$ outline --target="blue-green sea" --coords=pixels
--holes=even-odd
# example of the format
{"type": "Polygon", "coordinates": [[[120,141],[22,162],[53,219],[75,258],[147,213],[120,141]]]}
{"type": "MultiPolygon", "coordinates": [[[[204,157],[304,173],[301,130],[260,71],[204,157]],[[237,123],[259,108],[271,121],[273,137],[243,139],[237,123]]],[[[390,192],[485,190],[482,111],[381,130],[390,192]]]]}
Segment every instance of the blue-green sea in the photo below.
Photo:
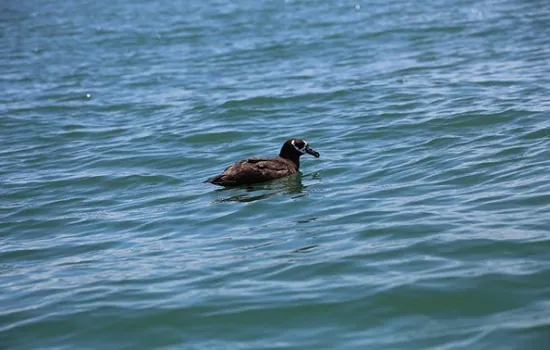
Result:
{"type": "Polygon", "coordinates": [[[550,349],[550,2],[546,0],[349,0],[337,1],[289,0],[90,1],[0,0],[0,349],[465,349],[550,349]],[[224,188],[203,182],[236,161],[254,156],[273,157],[289,138],[304,138],[322,157],[303,156],[299,174],[258,185],[224,188]]]}

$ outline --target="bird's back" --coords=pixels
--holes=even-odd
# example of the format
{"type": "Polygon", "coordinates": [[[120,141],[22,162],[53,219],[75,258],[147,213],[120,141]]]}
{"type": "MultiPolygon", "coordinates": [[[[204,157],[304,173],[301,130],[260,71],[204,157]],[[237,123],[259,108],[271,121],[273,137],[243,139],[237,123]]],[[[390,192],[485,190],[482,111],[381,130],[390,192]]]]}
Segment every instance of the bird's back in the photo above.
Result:
{"type": "Polygon", "coordinates": [[[271,180],[287,176],[296,173],[298,167],[291,161],[281,157],[273,158],[251,158],[239,161],[226,168],[220,175],[208,179],[207,182],[222,186],[232,186],[257,183],[271,180]]]}

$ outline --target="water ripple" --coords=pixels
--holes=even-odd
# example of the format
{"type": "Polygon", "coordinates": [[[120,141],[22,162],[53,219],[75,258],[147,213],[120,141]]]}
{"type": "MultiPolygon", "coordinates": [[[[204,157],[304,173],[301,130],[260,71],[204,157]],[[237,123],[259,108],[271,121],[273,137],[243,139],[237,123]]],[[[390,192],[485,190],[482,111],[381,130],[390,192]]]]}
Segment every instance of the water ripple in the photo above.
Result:
{"type": "Polygon", "coordinates": [[[547,62],[550,33],[547,2],[437,0],[432,2],[325,2],[317,4],[302,1],[229,3],[223,0],[179,2],[163,1],[128,3],[77,2],[33,5],[11,2],[0,5],[1,58],[0,157],[0,336],[6,349],[53,348],[333,348],[542,348],[549,341],[548,230],[550,187],[548,179],[550,135],[547,62]],[[285,139],[303,137],[321,153],[321,159],[303,158],[300,174],[269,183],[226,190],[202,182],[235,161],[251,156],[275,156],[285,139]]]}

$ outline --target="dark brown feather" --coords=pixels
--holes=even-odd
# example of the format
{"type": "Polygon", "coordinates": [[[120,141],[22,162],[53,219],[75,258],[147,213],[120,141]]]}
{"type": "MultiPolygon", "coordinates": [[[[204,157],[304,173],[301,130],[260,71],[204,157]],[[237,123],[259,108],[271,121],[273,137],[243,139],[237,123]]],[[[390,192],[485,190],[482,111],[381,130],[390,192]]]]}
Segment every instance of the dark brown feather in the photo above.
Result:
{"type": "Polygon", "coordinates": [[[250,158],[235,163],[227,168],[219,175],[206,181],[217,185],[228,186],[257,183],[271,180],[293,174],[297,172],[296,164],[287,159],[279,157],[273,158],[250,158]]]}

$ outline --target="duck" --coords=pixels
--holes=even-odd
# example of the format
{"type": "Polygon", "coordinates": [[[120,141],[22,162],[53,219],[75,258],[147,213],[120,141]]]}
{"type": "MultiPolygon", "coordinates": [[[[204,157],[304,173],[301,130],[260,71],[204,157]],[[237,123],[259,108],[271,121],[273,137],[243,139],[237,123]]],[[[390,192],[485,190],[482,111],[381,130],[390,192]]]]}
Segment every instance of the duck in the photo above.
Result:
{"type": "Polygon", "coordinates": [[[300,167],[300,157],[305,154],[313,155],[316,159],[320,157],[320,154],[309,146],[307,141],[295,138],[285,141],[281,148],[278,156],[273,158],[265,158],[253,157],[238,161],[228,167],[219,175],[209,178],[205,181],[212,184],[226,187],[243,185],[247,185],[264,182],[288,176],[298,172],[300,167]]]}

